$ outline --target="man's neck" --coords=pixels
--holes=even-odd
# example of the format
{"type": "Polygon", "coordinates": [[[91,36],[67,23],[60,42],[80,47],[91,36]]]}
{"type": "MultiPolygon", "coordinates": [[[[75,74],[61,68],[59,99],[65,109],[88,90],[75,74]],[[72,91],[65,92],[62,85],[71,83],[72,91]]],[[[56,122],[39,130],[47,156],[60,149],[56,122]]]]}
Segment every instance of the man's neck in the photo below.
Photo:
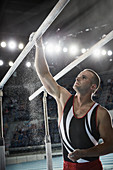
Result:
{"type": "Polygon", "coordinates": [[[77,98],[77,102],[80,107],[84,105],[88,104],[92,102],[91,95],[90,94],[82,95],[79,93],[76,94],[77,98]]]}

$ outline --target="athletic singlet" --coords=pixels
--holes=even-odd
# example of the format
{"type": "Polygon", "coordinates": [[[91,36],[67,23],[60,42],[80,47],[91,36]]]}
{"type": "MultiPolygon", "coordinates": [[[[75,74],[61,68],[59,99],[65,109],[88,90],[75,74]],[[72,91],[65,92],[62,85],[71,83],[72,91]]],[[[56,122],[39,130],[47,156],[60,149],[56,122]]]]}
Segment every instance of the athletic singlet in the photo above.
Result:
{"type": "MultiPolygon", "coordinates": [[[[96,145],[98,145],[98,141],[100,137],[96,124],[96,117],[97,109],[99,105],[98,103],[94,103],[93,105],[85,115],[81,118],[77,118],[74,114],[73,105],[74,95],[72,95],[68,100],[65,105],[63,113],[59,127],[59,132],[61,137],[63,152],[64,161],[73,162],[69,159],[68,158],[68,154],[76,149],[87,149],[96,145]]],[[[76,161],[76,163],[81,163],[93,161],[99,158],[100,157],[84,157],[86,158],[81,158],[76,161]]]]}

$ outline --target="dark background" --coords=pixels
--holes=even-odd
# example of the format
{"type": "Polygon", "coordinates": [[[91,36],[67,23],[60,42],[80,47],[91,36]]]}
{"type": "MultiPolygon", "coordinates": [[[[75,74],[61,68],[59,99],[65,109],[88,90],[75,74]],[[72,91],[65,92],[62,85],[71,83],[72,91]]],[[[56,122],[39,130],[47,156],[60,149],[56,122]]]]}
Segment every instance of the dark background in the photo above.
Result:
{"type": "MultiPolygon", "coordinates": [[[[102,38],[103,34],[107,34],[112,30],[113,24],[112,20],[113,12],[112,8],[113,6],[113,1],[111,0],[70,0],[69,4],[65,8],[57,18],[47,30],[43,37],[45,41],[51,38],[63,42],[65,45],[71,42],[75,42],[79,44],[81,48],[89,48],[102,38]]],[[[56,4],[59,1],[55,0],[2,0],[0,6],[0,41],[7,41],[12,38],[18,42],[22,42],[21,41],[25,44],[27,44],[29,36],[32,32],[37,30],[47,16],[56,4]]],[[[80,66],[75,68],[75,71],[79,69],[80,70],[87,67],[95,70],[99,73],[108,70],[112,69],[112,60],[110,63],[110,59],[112,59],[112,56],[108,57],[101,57],[101,59],[97,59],[91,58],[86,60],[83,64],[81,62],[80,66]]],[[[4,76],[9,68],[10,68],[8,64],[9,60],[15,61],[19,54],[20,50],[11,51],[6,48],[0,48],[0,57],[4,62],[4,66],[0,67],[0,80],[4,76]]],[[[60,71],[61,69],[76,58],[71,58],[67,57],[64,61],[63,55],[59,60],[58,56],[57,59],[53,56],[52,60],[48,58],[49,65],[53,67],[53,74],[60,71]]],[[[112,50],[113,41],[111,41],[104,47],[108,50],[112,50]]],[[[34,58],[30,54],[29,61],[34,62],[34,58]]]]}

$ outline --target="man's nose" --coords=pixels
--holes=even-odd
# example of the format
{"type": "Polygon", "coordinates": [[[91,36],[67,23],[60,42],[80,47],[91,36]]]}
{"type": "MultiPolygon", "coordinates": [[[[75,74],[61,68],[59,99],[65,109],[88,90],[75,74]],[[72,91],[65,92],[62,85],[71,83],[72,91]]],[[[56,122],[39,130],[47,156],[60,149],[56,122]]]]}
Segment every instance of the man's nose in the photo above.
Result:
{"type": "Polygon", "coordinates": [[[80,81],[80,77],[77,77],[76,80],[79,81],[80,81]]]}

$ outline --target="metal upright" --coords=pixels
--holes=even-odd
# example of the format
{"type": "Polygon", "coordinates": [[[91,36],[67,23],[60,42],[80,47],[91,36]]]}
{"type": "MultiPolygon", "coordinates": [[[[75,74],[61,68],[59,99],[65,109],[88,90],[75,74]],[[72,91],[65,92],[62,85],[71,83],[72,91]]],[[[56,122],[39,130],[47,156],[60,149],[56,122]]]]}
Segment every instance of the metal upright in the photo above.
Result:
{"type": "Polygon", "coordinates": [[[2,106],[2,101],[3,93],[1,88],[0,90],[0,170],[5,170],[5,145],[3,133],[3,119],[2,106]]]}
{"type": "Polygon", "coordinates": [[[47,93],[44,89],[43,102],[44,114],[45,128],[45,139],[46,153],[47,166],[47,170],[53,170],[52,159],[51,143],[51,141],[49,131],[48,117],[47,106],[47,93]]]}

